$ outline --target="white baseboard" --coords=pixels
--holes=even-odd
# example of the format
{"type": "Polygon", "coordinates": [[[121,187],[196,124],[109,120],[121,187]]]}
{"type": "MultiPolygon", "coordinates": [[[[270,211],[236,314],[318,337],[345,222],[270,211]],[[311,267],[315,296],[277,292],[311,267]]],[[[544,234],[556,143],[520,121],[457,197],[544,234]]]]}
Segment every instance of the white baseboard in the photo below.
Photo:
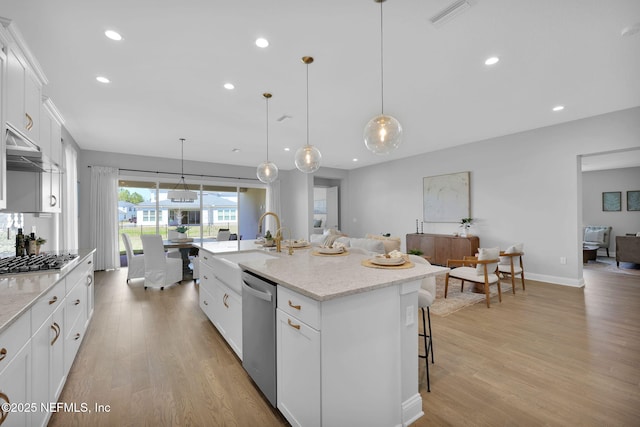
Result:
{"type": "Polygon", "coordinates": [[[525,273],[525,280],[528,279],[555,284],[574,287],[584,287],[585,283],[583,278],[575,279],[564,277],[555,276],[530,273],[525,273]]]}

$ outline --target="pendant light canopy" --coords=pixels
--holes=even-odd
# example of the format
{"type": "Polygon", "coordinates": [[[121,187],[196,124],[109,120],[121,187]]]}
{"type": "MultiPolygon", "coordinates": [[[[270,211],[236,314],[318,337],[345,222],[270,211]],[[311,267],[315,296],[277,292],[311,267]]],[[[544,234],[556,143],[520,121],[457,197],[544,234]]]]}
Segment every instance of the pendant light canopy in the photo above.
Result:
{"type": "Polygon", "coordinates": [[[307,111],[307,141],[305,145],[297,150],[295,154],[295,162],[297,169],[305,173],[312,173],[318,170],[320,166],[321,154],[317,148],[309,144],[309,83],[308,66],[314,61],[313,57],[306,56],[302,58],[302,62],[307,65],[307,72],[306,76],[307,84],[307,103],[306,107],[307,111]]]}
{"type": "Polygon", "coordinates": [[[402,127],[397,119],[391,116],[384,114],[384,87],[383,32],[383,10],[382,3],[386,0],[373,0],[377,3],[380,3],[380,37],[381,81],[381,114],[371,119],[366,126],[364,130],[364,141],[367,148],[375,154],[387,154],[394,150],[400,145],[402,138],[402,127]]]}
{"type": "Polygon", "coordinates": [[[278,177],[278,168],[274,163],[269,161],[269,112],[268,101],[273,95],[269,93],[263,93],[263,97],[265,98],[266,106],[266,161],[260,164],[257,168],[257,176],[260,181],[267,184],[274,182],[278,177]]]}
{"type": "Polygon", "coordinates": [[[180,137],[181,145],[181,178],[178,183],[174,188],[168,192],[167,196],[172,202],[183,203],[193,203],[197,199],[198,195],[197,193],[188,189],[184,176],[184,157],[183,159],[184,143],[185,139],[180,137]]]}

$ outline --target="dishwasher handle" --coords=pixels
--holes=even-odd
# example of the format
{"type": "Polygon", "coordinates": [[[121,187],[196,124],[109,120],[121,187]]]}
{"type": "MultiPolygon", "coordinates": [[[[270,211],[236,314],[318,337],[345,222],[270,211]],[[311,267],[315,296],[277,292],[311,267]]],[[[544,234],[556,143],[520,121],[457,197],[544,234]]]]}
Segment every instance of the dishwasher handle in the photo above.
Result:
{"type": "Polygon", "coordinates": [[[245,291],[257,298],[270,302],[272,301],[273,295],[271,292],[265,291],[264,292],[256,289],[250,286],[250,284],[245,281],[243,281],[243,292],[245,291]]]}

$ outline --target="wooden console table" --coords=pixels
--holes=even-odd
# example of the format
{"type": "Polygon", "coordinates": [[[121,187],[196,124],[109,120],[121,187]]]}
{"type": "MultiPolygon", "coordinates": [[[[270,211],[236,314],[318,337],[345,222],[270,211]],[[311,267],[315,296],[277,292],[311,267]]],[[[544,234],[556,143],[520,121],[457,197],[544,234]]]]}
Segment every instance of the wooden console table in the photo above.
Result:
{"type": "Polygon", "coordinates": [[[433,234],[419,234],[414,233],[406,235],[406,244],[407,252],[413,249],[417,249],[422,251],[424,255],[430,257],[430,262],[433,264],[446,266],[447,259],[456,259],[461,260],[465,256],[474,256],[478,252],[479,244],[479,239],[477,236],[461,237],[451,235],[433,234]]]}

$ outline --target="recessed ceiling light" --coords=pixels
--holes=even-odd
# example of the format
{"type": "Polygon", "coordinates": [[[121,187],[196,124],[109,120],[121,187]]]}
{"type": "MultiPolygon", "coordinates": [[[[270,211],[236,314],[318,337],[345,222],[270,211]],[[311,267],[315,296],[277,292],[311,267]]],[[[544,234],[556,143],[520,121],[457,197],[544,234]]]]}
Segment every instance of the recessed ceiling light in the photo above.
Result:
{"type": "Polygon", "coordinates": [[[621,32],[621,35],[627,37],[632,36],[639,33],[640,31],[640,22],[639,22],[630,26],[623,28],[621,32]]]}
{"type": "Polygon", "coordinates": [[[287,152],[291,150],[290,149],[289,147],[285,147],[284,150],[285,151],[287,152]]]}
{"type": "Polygon", "coordinates": [[[117,32],[112,30],[106,30],[104,34],[105,34],[105,36],[112,40],[116,41],[120,41],[122,40],[122,36],[117,32]]]}
{"type": "Polygon", "coordinates": [[[489,58],[485,60],[485,65],[493,65],[499,62],[500,59],[498,57],[492,56],[494,57],[489,57],[489,58]]]}
{"type": "Polygon", "coordinates": [[[565,108],[563,105],[559,105],[552,108],[552,109],[554,112],[561,111],[565,108]]]}
{"type": "Polygon", "coordinates": [[[236,87],[231,83],[226,83],[223,85],[225,89],[230,90],[232,90],[236,87]]]}
{"type": "Polygon", "coordinates": [[[357,162],[359,160],[357,158],[353,158],[352,160],[353,162],[357,162]]]}
{"type": "Polygon", "coordinates": [[[241,151],[239,148],[234,148],[233,147],[232,152],[237,153],[241,151]]]}
{"type": "Polygon", "coordinates": [[[96,80],[101,83],[110,83],[110,80],[107,78],[103,76],[100,76],[96,77],[96,80]]]}
{"type": "Polygon", "coordinates": [[[265,48],[269,46],[269,41],[264,38],[257,38],[255,42],[256,46],[260,47],[261,48],[265,48]]]}

